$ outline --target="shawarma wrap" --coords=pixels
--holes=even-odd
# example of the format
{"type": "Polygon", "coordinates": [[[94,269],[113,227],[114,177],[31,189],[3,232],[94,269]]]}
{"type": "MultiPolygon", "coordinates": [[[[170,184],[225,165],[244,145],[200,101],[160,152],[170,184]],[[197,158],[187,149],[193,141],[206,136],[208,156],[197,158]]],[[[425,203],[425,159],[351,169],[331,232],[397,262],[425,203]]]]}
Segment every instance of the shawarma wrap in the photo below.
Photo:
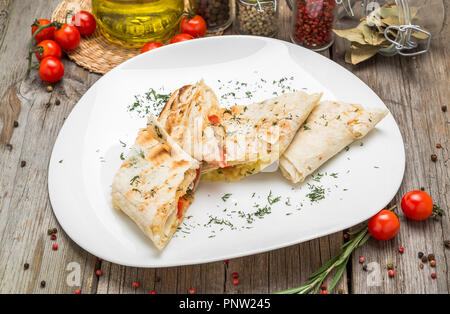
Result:
{"type": "Polygon", "coordinates": [[[202,171],[208,167],[223,166],[223,146],[224,130],[220,123],[219,117],[221,110],[219,106],[219,102],[214,92],[202,81],[192,85],[187,85],[175,91],[171,96],[159,116],[158,120],[167,132],[180,146],[180,147],[194,158],[205,163],[205,167],[202,167],[202,171]]]}
{"type": "Polygon", "coordinates": [[[165,247],[182,221],[186,211],[193,200],[193,193],[200,174],[199,163],[180,148],[167,134],[154,117],[149,116],[147,127],[140,130],[135,143],[114,178],[111,193],[113,206],[122,211],[133,220],[147,237],[151,239],[157,248],[161,250],[165,247]]]}
{"type": "Polygon", "coordinates": [[[283,174],[286,178],[294,183],[303,182],[305,178],[316,170],[323,164],[347,146],[357,139],[363,138],[366,135],[388,114],[388,110],[384,109],[366,109],[359,105],[328,101],[323,101],[315,108],[295,137],[289,147],[280,159],[279,165],[283,174]]]}
{"type": "Polygon", "coordinates": [[[225,159],[226,165],[203,174],[201,180],[222,181],[237,181],[247,176],[258,173],[279,159],[291,142],[300,127],[320,100],[322,94],[308,94],[304,92],[295,92],[245,106],[234,106],[230,109],[223,109],[221,116],[221,122],[225,131],[225,159]]]}

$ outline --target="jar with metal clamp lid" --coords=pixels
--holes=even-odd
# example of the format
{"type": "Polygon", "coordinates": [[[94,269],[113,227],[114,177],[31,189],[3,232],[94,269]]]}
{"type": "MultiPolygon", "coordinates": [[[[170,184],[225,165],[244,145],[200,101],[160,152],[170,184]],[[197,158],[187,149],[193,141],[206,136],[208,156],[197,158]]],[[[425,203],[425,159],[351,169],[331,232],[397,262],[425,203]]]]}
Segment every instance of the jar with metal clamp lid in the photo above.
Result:
{"type": "MultiPolygon", "coordinates": [[[[405,56],[413,56],[425,53],[429,50],[432,38],[440,33],[443,27],[445,18],[445,10],[443,0],[392,0],[388,1],[380,0],[375,1],[359,0],[335,0],[339,8],[338,17],[341,18],[347,16],[354,20],[353,28],[340,30],[336,30],[336,34],[343,34],[347,36],[340,36],[352,40],[352,47],[370,49],[383,55],[390,56],[397,54],[405,56]],[[351,30],[359,30],[350,33],[351,30]]],[[[339,28],[343,28],[341,24],[339,28]]]]}
{"type": "Polygon", "coordinates": [[[276,35],[278,31],[278,0],[236,0],[236,19],[235,24],[236,32],[240,34],[272,37],[276,35]]]}

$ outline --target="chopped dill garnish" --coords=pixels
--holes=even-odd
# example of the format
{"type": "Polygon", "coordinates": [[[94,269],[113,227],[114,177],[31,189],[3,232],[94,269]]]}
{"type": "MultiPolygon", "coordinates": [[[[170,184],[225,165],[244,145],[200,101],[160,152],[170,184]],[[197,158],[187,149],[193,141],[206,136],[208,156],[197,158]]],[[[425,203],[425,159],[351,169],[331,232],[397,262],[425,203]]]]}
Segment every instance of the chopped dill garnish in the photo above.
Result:
{"type": "Polygon", "coordinates": [[[281,197],[280,196],[273,198],[272,197],[272,192],[271,190],[267,198],[269,204],[272,205],[275,203],[278,203],[276,202],[280,201],[281,197]]]}
{"type": "Polygon", "coordinates": [[[227,193],[225,194],[220,198],[225,202],[230,198],[232,194],[231,193],[227,193]]]}
{"type": "Polygon", "coordinates": [[[325,198],[325,189],[321,186],[317,186],[309,184],[308,185],[309,190],[310,188],[310,194],[309,192],[306,196],[310,199],[311,202],[316,202],[325,198]]]}

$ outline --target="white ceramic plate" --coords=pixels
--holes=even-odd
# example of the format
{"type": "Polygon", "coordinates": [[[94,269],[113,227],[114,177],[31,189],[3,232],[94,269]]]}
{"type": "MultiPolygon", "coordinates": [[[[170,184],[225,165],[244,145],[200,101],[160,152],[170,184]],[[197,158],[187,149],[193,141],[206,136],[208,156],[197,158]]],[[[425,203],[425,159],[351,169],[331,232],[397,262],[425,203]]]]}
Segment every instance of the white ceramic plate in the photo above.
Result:
{"type": "Polygon", "coordinates": [[[196,193],[195,201],[188,211],[188,218],[163,252],[159,252],[127,216],[113,209],[110,203],[110,185],[114,175],[122,162],[119,157],[134,141],[138,129],[146,124],[145,114],[129,110],[137,95],[142,100],[150,88],[168,93],[184,85],[202,79],[216,91],[223,105],[241,104],[264,99],[284,91],[305,89],[310,92],[324,92],[324,98],[363,104],[368,107],[386,108],[383,103],[372,90],[355,76],[337,64],[318,54],[286,42],[265,38],[241,36],[225,36],[196,40],[163,47],[127,61],[104,76],[81,98],[61,130],[54,147],[49,168],[49,194],[55,215],[67,234],[80,246],[94,255],[119,264],[143,267],[161,267],[203,263],[249,255],[287,246],[336,232],[364,221],[381,209],[394,197],[402,180],[405,162],[403,141],[397,125],[390,114],[366,138],[353,144],[348,151],[343,151],[320,169],[315,181],[311,178],[300,186],[293,187],[279,172],[263,173],[245,179],[238,183],[202,183],[196,193]],[[313,186],[325,189],[325,198],[312,204],[307,196],[313,186]],[[272,200],[280,196],[279,200],[260,212],[264,215],[260,219],[254,213],[267,205],[270,192],[272,200]],[[247,221],[246,214],[253,216],[254,221],[247,221]],[[221,197],[230,194],[228,199],[221,197]]]}

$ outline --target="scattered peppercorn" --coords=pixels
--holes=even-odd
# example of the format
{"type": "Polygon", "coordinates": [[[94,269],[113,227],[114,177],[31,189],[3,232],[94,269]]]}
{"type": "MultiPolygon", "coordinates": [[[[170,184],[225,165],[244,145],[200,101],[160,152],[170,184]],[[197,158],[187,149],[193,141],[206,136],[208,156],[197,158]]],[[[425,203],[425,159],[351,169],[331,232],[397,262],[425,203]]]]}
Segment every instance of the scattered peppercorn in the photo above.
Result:
{"type": "Polygon", "coordinates": [[[395,274],[394,270],[390,269],[388,272],[389,277],[391,277],[391,278],[395,276],[395,274]]]}
{"type": "Polygon", "coordinates": [[[139,282],[135,281],[133,282],[132,283],[132,287],[135,288],[139,288],[140,285],[139,282]]]}
{"type": "Polygon", "coordinates": [[[431,260],[435,260],[435,255],[433,254],[429,254],[428,256],[428,260],[431,261],[431,260]]]}
{"type": "Polygon", "coordinates": [[[422,191],[426,190],[424,189],[426,188],[422,186],[420,189],[422,191]]]}
{"type": "Polygon", "coordinates": [[[97,271],[95,272],[98,277],[102,276],[102,270],[98,269],[99,270],[95,270],[97,271]]]}
{"type": "Polygon", "coordinates": [[[14,124],[14,128],[17,128],[19,126],[19,122],[18,121],[14,121],[13,126],[14,124]]]}
{"type": "Polygon", "coordinates": [[[322,284],[320,288],[322,290],[326,290],[327,289],[327,285],[326,284],[322,284]]]}
{"type": "Polygon", "coordinates": [[[436,148],[440,149],[442,147],[440,143],[437,143],[436,146],[436,148]]]}
{"type": "Polygon", "coordinates": [[[436,265],[436,261],[435,260],[431,260],[430,262],[430,266],[433,267],[437,266],[436,265]]]}
{"type": "Polygon", "coordinates": [[[344,236],[343,234],[344,239],[349,239],[349,234],[348,233],[344,233],[344,236]]]}
{"type": "Polygon", "coordinates": [[[365,259],[364,257],[360,257],[359,259],[359,263],[362,263],[360,264],[364,263],[365,259]]]}
{"type": "Polygon", "coordinates": [[[361,268],[365,271],[367,271],[368,268],[367,265],[363,265],[363,268],[361,268]]]}
{"type": "Polygon", "coordinates": [[[445,105],[441,107],[441,110],[444,112],[448,111],[447,110],[447,105],[446,107],[445,105]]]}
{"type": "Polygon", "coordinates": [[[419,263],[419,268],[422,269],[424,268],[424,265],[421,263],[419,263]]]}
{"type": "Polygon", "coordinates": [[[423,263],[427,263],[428,259],[426,256],[422,256],[421,260],[423,263]]]}
{"type": "Polygon", "coordinates": [[[322,289],[321,294],[327,294],[327,290],[323,290],[322,289]]]}
{"type": "Polygon", "coordinates": [[[103,260],[102,258],[97,257],[97,261],[100,262],[104,261],[103,260]]]}
{"type": "Polygon", "coordinates": [[[48,229],[47,234],[47,235],[51,236],[49,235],[53,234],[53,229],[48,229]]]}
{"type": "Polygon", "coordinates": [[[230,260],[228,259],[223,261],[225,262],[223,263],[229,263],[230,260]]]}
{"type": "Polygon", "coordinates": [[[50,103],[46,103],[45,107],[46,105],[46,108],[50,108],[51,104],[50,103]]]}
{"type": "Polygon", "coordinates": [[[26,161],[21,161],[20,167],[21,166],[23,169],[26,165],[26,161]]]}
{"type": "Polygon", "coordinates": [[[237,279],[233,279],[233,285],[238,285],[239,283],[239,279],[235,278],[237,279]]]}
{"type": "Polygon", "coordinates": [[[75,291],[75,294],[81,294],[82,291],[79,289],[75,291]]]}
{"type": "Polygon", "coordinates": [[[402,255],[404,252],[404,247],[402,246],[401,245],[398,249],[398,250],[402,255]]]}
{"type": "Polygon", "coordinates": [[[445,239],[444,244],[446,248],[450,248],[450,240],[446,240],[445,239]]]}
{"type": "Polygon", "coordinates": [[[54,250],[58,250],[58,243],[57,245],[56,243],[52,245],[52,249],[54,250]]]}
{"type": "Polygon", "coordinates": [[[46,89],[48,91],[46,92],[50,92],[49,93],[53,91],[53,87],[50,85],[48,85],[46,89]]]}
{"type": "Polygon", "coordinates": [[[55,102],[55,105],[58,106],[62,103],[60,101],[58,98],[55,102]]]}
{"type": "Polygon", "coordinates": [[[12,144],[8,143],[7,145],[6,143],[6,148],[10,151],[12,151],[13,147],[12,144]]]}
{"type": "Polygon", "coordinates": [[[436,273],[432,273],[431,276],[432,279],[436,279],[437,277],[436,273]]]}
{"type": "Polygon", "coordinates": [[[191,288],[190,290],[189,288],[189,294],[195,294],[196,290],[195,292],[195,289],[191,288]]]}
{"type": "Polygon", "coordinates": [[[434,162],[438,161],[437,160],[437,155],[436,154],[432,154],[431,156],[431,160],[434,162]]]}
{"type": "Polygon", "coordinates": [[[40,284],[40,285],[43,289],[46,285],[46,282],[45,281],[41,281],[40,284]]]}
{"type": "Polygon", "coordinates": [[[392,270],[394,267],[393,263],[392,262],[388,262],[387,265],[388,270],[392,270]]]}
{"type": "Polygon", "coordinates": [[[24,266],[24,270],[28,270],[30,265],[27,263],[25,263],[24,266]]]}
{"type": "Polygon", "coordinates": [[[237,279],[235,278],[239,278],[239,274],[237,272],[233,272],[232,274],[232,278],[237,279]]]}
{"type": "Polygon", "coordinates": [[[153,295],[158,293],[154,290],[152,290],[151,289],[150,294],[154,294],[153,295]]]}
{"type": "Polygon", "coordinates": [[[54,241],[55,239],[56,241],[56,237],[57,238],[55,234],[52,233],[50,237],[50,239],[54,241]]]}
{"type": "Polygon", "coordinates": [[[418,252],[418,257],[421,259],[424,255],[424,253],[422,252],[418,252]]]}

